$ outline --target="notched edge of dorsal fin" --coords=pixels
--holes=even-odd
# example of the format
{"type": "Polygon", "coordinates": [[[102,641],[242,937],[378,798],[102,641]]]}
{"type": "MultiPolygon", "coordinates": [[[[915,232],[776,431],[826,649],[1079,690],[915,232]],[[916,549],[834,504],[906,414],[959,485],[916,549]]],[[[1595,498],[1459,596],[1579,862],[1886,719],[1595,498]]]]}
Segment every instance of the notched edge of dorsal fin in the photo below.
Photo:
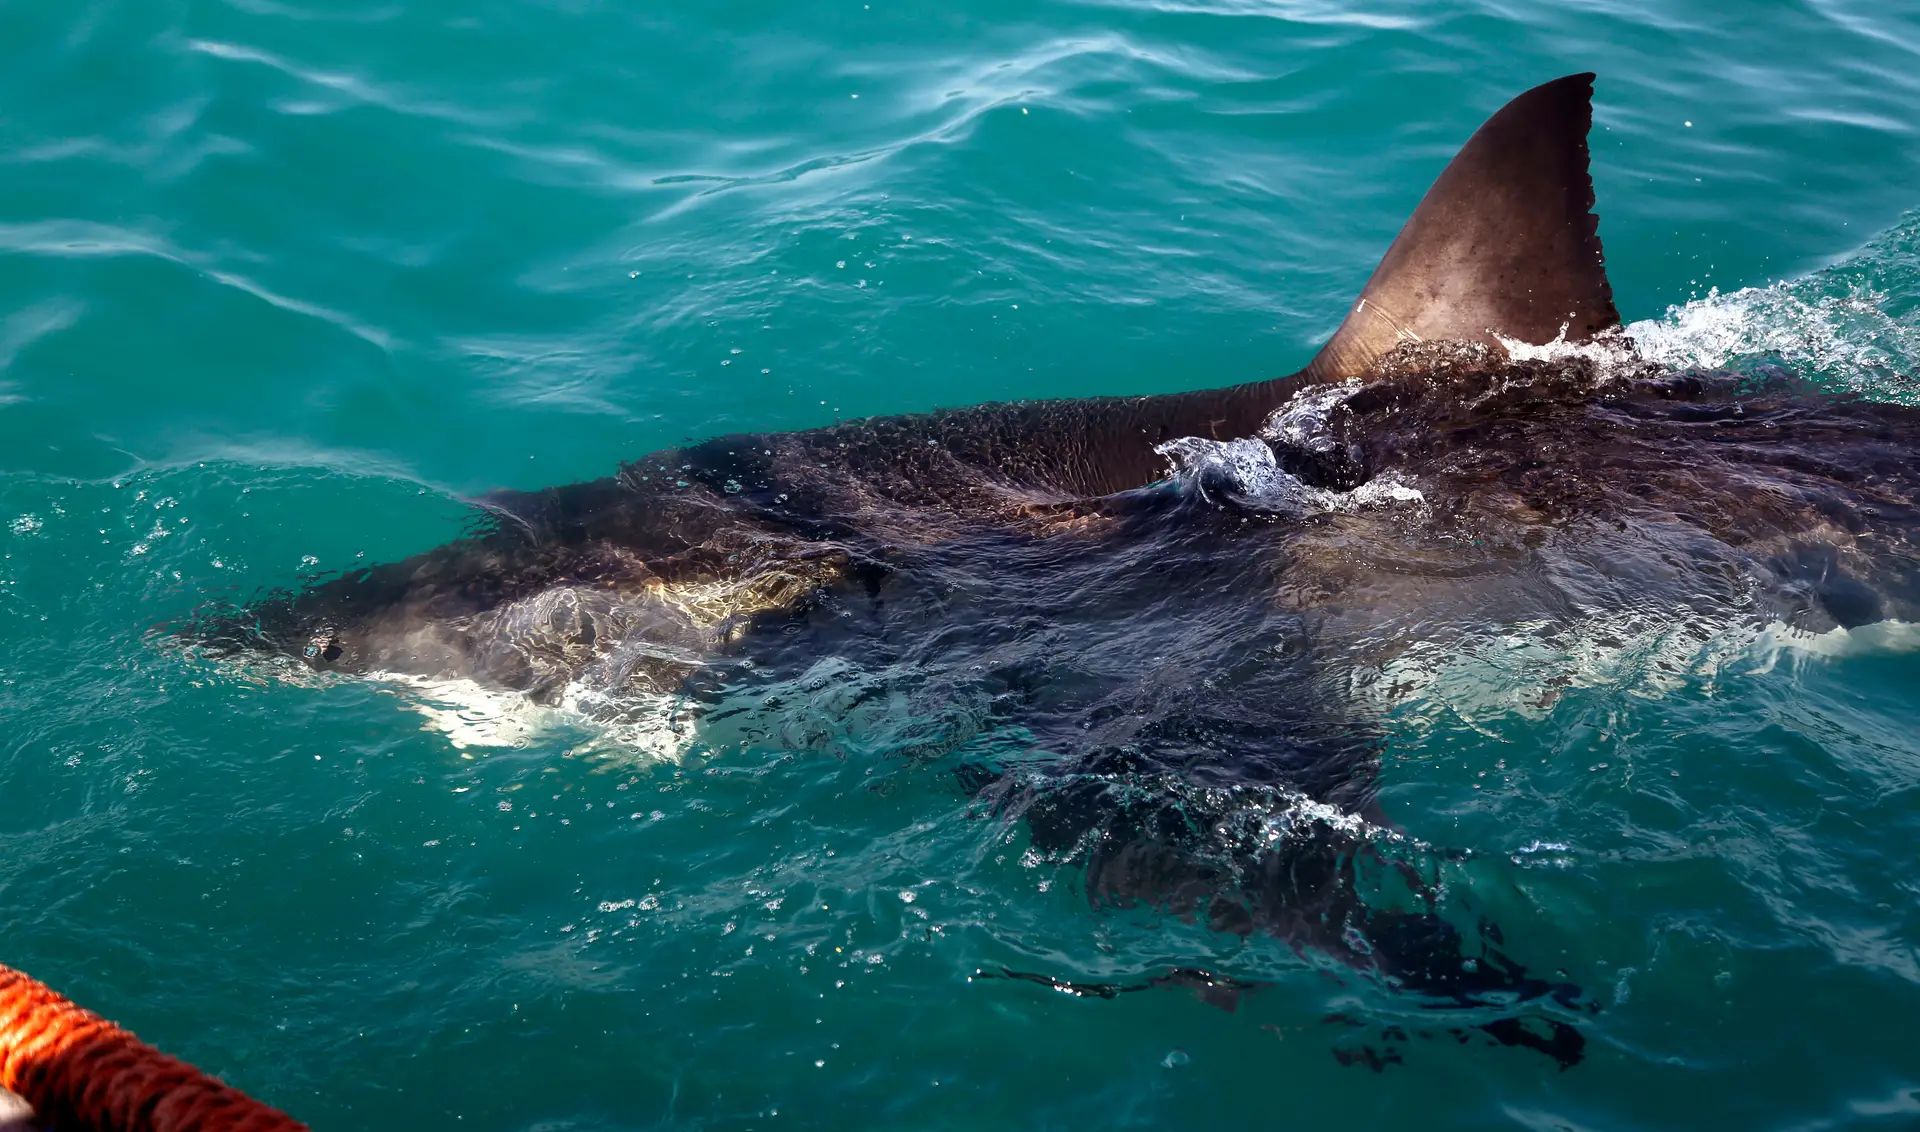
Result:
{"type": "Polygon", "coordinates": [[[1385,353],[1403,341],[1451,340],[1496,344],[1499,336],[1539,346],[1557,338],[1580,342],[1619,324],[1599,237],[1587,139],[1592,121],[1593,73],[1582,73],[1547,82],[1514,98],[1476,131],[1432,185],[1386,253],[1349,315],[1306,371],[1318,380],[1342,380],[1367,374],[1385,353]]]}

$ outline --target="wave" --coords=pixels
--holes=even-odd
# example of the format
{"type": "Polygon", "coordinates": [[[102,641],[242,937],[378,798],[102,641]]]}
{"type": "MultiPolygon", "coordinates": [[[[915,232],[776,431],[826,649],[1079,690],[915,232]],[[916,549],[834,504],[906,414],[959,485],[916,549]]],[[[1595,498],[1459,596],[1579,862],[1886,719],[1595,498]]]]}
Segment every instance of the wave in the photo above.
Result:
{"type": "Polygon", "coordinates": [[[1662,317],[1634,322],[1625,329],[1646,360],[1672,368],[1748,369],[1768,365],[1779,366],[1829,389],[1909,404],[1920,404],[1920,324],[1914,321],[1915,294],[1920,294],[1920,213],[1914,213],[1844,261],[1804,278],[1726,292],[1713,289],[1706,296],[1669,308],[1662,317]]]}

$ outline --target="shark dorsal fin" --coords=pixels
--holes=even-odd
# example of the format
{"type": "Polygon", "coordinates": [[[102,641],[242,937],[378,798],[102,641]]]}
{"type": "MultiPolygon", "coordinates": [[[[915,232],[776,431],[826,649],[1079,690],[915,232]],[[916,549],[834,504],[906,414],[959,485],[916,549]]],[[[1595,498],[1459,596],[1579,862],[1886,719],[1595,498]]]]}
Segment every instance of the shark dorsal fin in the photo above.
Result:
{"type": "Polygon", "coordinates": [[[1398,343],[1411,340],[1458,340],[1494,344],[1494,333],[1532,344],[1545,344],[1564,332],[1568,341],[1582,341],[1618,323],[1597,230],[1587,142],[1594,74],[1569,75],[1518,95],[1480,127],[1436,180],[1386,253],[1346,320],[1307,369],[1319,381],[1361,376],[1398,343]]]}

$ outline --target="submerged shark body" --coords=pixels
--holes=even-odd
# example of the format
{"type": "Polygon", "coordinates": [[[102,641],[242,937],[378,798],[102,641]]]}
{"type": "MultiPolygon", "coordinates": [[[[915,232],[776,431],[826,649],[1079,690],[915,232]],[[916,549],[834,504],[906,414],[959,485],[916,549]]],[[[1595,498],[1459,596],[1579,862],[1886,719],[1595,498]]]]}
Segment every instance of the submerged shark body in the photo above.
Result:
{"type": "MultiPolygon", "coordinates": [[[[1353,688],[1413,645],[1440,647],[1494,623],[1553,637],[1603,616],[1787,626],[1813,633],[1920,616],[1920,412],[1729,374],[1652,372],[1619,334],[1601,257],[1586,161],[1592,76],[1574,76],[1528,91],[1482,126],[1428,194],[1333,340],[1301,374],[1232,388],[1162,396],[1003,404],[845,424],[809,432],[730,436],[642,458],[606,480],[492,498],[489,529],[431,552],[204,617],[190,632],[212,646],[275,654],[321,671],[465,679],[550,702],[584,694],[606,716],[645,693],[691,696],[717,721],[748,691],[817,671],[824,658],[879,679],[923,710],[1025,729],[1029,758],[960,768],[967,786],[1025,820],[1037,849],[1084,860],[1096,903],[1155,903],[1235,933],[1267,932],[1423,995],[1464,1003],[1572,996],[1505,959],[1490,927],[1474,942],[1434,912],[1432,889],[1376,805],[1380,736],[1353,688]]],[[[1511,1039],[1577,1061],[1580,1035],[1559,1022],[1511,1039]]]]}

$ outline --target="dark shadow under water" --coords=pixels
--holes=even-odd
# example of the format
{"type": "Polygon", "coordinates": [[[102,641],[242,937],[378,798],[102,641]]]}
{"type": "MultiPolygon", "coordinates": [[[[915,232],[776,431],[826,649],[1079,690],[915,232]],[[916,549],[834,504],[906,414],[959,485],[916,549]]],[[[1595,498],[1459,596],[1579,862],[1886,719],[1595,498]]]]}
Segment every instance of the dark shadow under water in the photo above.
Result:
{"type": "MultiPolygon", "coordinates": [[[[1578,991],[1537,977],[1503,951],[1497,926],[1448,920],[1421,866],[1433,853],[1401,836],[1378,807],[1383,726],[1354,684],[1415,644],[1440,645],[1492,624],[1570,635],[1623,616],[1739,627],[1778,622],[1812,633],[1920,615],[1920,411],[1822,395],[1777,376],[1607,374],[1591,360],[1497,363],[1472,352],[1408,354],[1369,384],[1304,388],[1251,435],[1146,437],[1179,466],[1085,491],[1075,444],[1133,429],[1143,399],[1005,405],[849,424],[808,433],[734,436],[642,459],[609,480],[495,498],[492,527],[426,554],[202,616],[184,634],[212,651],[266,653],[323,672],[462,678],[552,703],[583,686],[609,719],[637,692],[689,697],[711,727],[750,727],[768,687],[805,678],[828,659],[932,718],[957,709],[1027,736],[1020,758],[951,766],[963,791],[1028,829],[1035,850],[1082,866],[1093,905],[1159,907],[1230,934],[1266,934],[1363,972],[1434,1007],[1507,1011],[1480,1031],[1572,1064],[1582,1056],[1578,991]]],[[[909,754],[935,764],[948,753],[937,744],[909,754]]]]}

